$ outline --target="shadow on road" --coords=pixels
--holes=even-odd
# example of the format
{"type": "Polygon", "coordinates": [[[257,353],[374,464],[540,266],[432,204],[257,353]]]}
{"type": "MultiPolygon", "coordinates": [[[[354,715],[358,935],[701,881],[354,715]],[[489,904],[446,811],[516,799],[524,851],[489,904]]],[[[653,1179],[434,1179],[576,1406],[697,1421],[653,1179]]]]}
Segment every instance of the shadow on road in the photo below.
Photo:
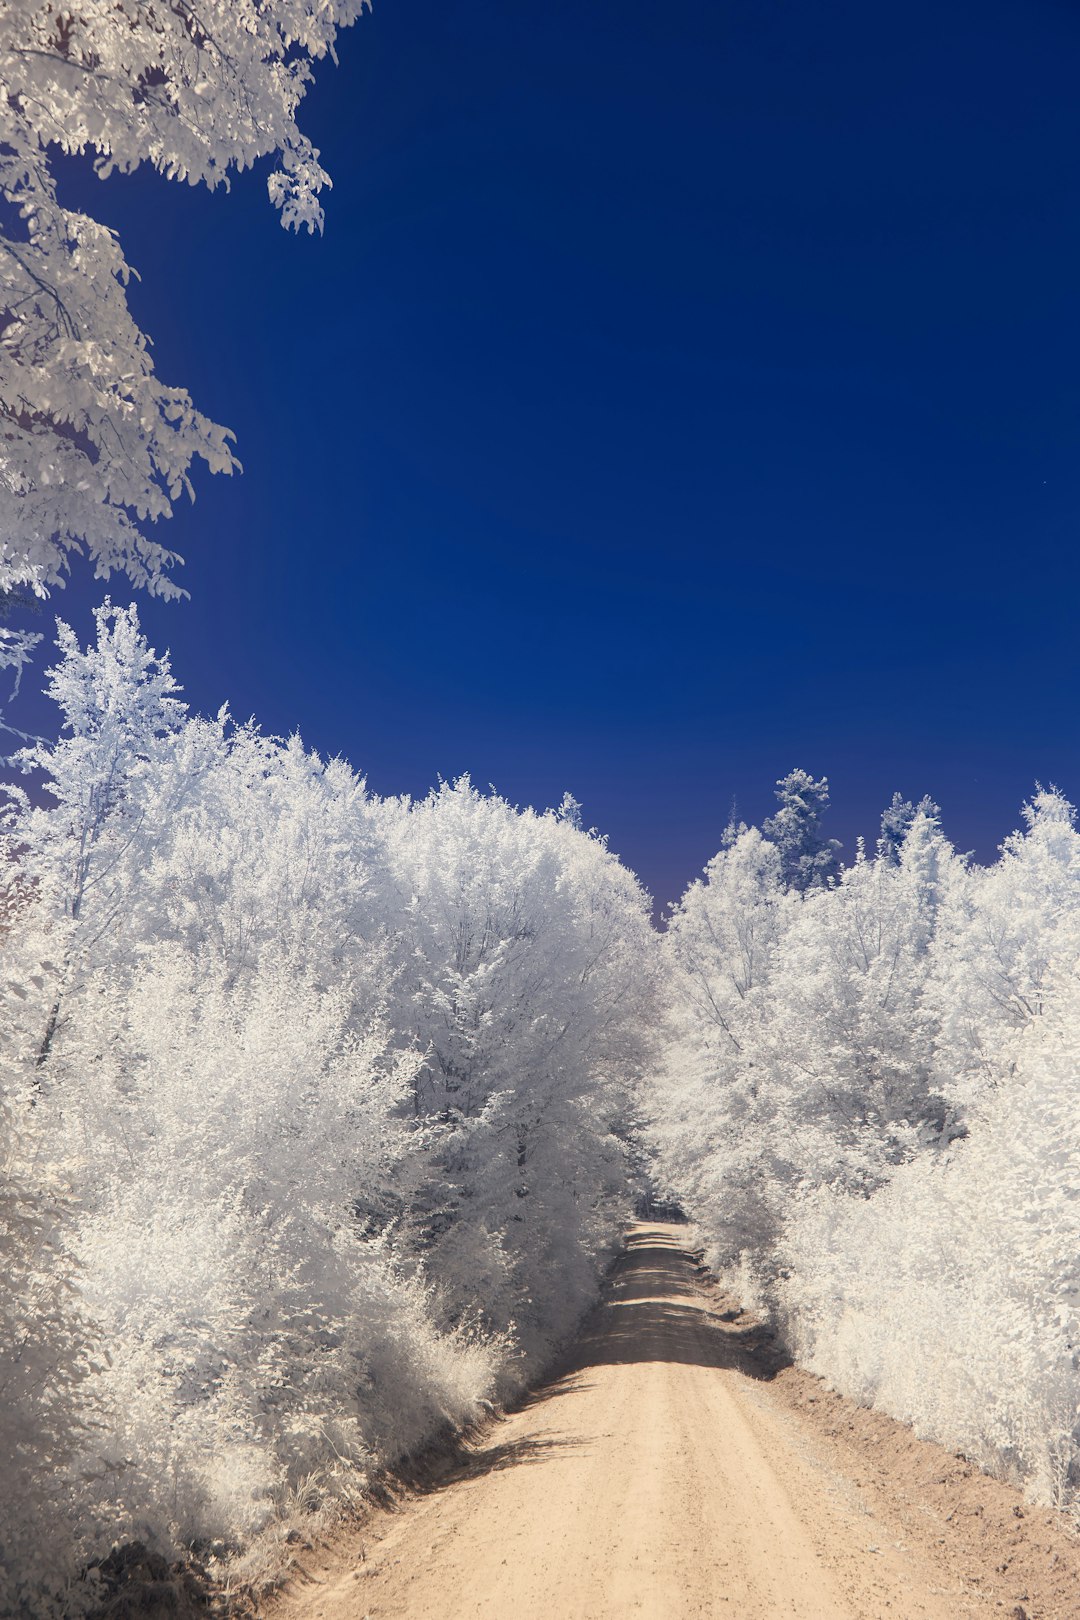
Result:
{"type": "Polygon", "coordinates": [[[790,1363],[768,1330],[733,1307],[720,1313],[727,1301],[710,1301],[695,1284],[696,1257],[679,1246],[673,1235],[647,1227],[631,1233],[605,1287],[603,1299],[584,1325],[582,1335],[562,1370],[562,1381],[593,1366],[658,1362],[671,1362],[736,1370],[757,1380],[769,1380],[790,1363]]]}
{"type": "MultiPolygon", "coordinates": [[[[756,1380],[770,1380],[789,1363],[768,1331],[723,1298],[711,1299],[697,1283],[698,1259],[680,1246],[675,1235],[653,1225],[632,1231],[604,1286],[602,1298],[552,1377],[513,1406],[518,1413],[589,1386],[589,1368],[657,1362],[679,1363],[737,1371],[756,1380]]],[[[510,1467],[548,1461],[582,1447],[586,1442],[572,1435],[542,1438],[527,1436],[486,1445],[460,1438],[424,1453],[411,1468],[402,1469],[398,1477],[415,1494],[427,1494],[510,1467]]],[[[488,1432],[498,1436],[499,1426],[488,1432]]]]}
{"type": "Polygon", "coordinates": [[[425,1495],[440,1491],[449,1486],[476,1479],[507,1468],[552,1460],[554,1456],[581,1449],[583,1442],[572,1437],[538,1438],[524,1436],[519,1439],[487,1445],[473,1445],[466,1441],[459,1441],[451,1450],[427,1464],[409,1483],[414,1494],[425,1495]]]}

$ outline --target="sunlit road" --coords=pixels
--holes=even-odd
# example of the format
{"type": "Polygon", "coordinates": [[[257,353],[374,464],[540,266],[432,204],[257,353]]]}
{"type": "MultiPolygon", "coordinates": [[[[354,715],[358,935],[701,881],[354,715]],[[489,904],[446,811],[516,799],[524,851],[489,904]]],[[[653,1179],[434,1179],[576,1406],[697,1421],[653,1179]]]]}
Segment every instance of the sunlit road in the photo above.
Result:
{"type": "Polygon", "coordinates": [[[899,1547],[846,1480],[818,1455],[770,1395],[768,1371],[747,1354],[748,1326],[721,1320],[680,1243],[680,1227],[636,1227],[568,1371],[464,1453],[452,1470],[394,1514],[383,1516],[361,1544],[293,1587],[279,1613],[302,1620],[406,1617],[411,1620],[614,1620],[623,1616],[825,1620],[947,1620],[993,1612],[970,1599],[958,1604],[941,1572],[899,1547]]]}

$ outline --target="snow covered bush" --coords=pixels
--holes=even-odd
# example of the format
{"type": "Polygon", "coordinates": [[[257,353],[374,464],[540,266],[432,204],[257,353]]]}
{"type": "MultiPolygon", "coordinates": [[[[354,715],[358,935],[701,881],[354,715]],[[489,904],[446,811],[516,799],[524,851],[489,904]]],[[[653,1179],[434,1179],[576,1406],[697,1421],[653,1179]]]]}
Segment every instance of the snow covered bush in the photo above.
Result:
{"type": "Polygon", "coordinates": [[[123,1538],[226,1557],[258,1537],[269,1548],[299,1501],[324,1510],[354,1499],[371,1472],[469,1420],[541,1365],[588,1305],[633,1199],[629,1143],[636,1087],[651,1059],[658,968],[646,897],[615,857],[568,812],[522,812],[462,780],[418,801],[375,798],[348,767],[228,720],[189,717],[167,662],[146,645],[134,610],[104,605],[89,649],[63,627],[50,689],[62,712],[61,740],[25,751],[52,804],[13,796],[7,831],[1,1098],[16,1145],[0,1215],[16,1298],[3,1300],[12,1344],[46,1338],[47,1348],[0,1366],[11,1452],[35,1480],[31,1493],[13,1476],[19,1515],[0,1543],[10,1588],[27,1613],[43,1613],[85,1560],[123,1538]]]}
{"type": "Polygon", "coordinates": [[[100,1366],[99,1332],[78,1292],[79,1271],[71,1247],[73,1212],[63,1184],[42,1165],[40,1132],[24,1098],[15,1094],[0,1107],[0,1439],[0,1614],[48,1617],[59,1613],[64,1589],[76,1568],[84,1517],[89,1508],[89,1493],[76,1465],[82,1448],[93,1442],[100,1413],[94,1385],[100,1366]]]}
{"type": "Polygon", "coordinates": [[[1073,966],[1059,985],[1047,986],[1046,1012],[1014,1042],[1014,1073],[968,1115],[969,1134],[939,1154],[921,1155],[899,1169],[890,1184],[869,1200],[852,1201],[827,1188],[805,1203],[792,1220],[786,1251],[791,1270],[781,1294],[793,1348],[808,1365],[866,1402],[880,1405],[924,1434],[959,1448],[991,1470],[1025,1485],[1038,1500],[1064,1506],[1075,1500],[1080,1472],[1080,998],[1073,966]]]}

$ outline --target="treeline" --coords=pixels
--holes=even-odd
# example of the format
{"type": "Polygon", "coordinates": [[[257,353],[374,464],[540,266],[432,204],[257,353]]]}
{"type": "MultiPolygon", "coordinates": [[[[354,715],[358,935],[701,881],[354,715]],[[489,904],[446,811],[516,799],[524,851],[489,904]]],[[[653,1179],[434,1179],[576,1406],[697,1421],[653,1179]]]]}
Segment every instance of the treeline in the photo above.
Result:
{"type": "Polygon", "coordinates": [[[50,689],[63,721],[59,743],[26,752],[33,799],[12,793],[4,836],[0,1333],[0,1611],[43,1618],[93,1604],[94,1562],[116,1542],[141,1539],[169,1556],[186,1547],[244,1574],[243,1548],[265,1573],[299,1513],[327,1512],[357,1496],[369,1474],[515,1391],[543,1364],[589,1303],[631,1206],[634,1090],[655,1059],[659,969],[645,893],[566,800],[558,812],[522,811],[459,780],[418,801],[376,798],[348,767],[229,719],[189,716],[167,663],[147,646],[134,612],[105,605],[89,650],[64,627],[50,689]]]}
{"type": "Polygon", "coordinates": [[[49,690],[60,710],[60,741],[24,752],[30,796],[11,789],[3,832],[0,1008],[0,1613],[50,1620],[94,1607],[97,1563],[118,1542],[195,1555],[238,1580],[280,1568],[296,1527],[356,1501],[374,1471],[473,1419],[536,1375],[586,1311],[631,1211],[648,1149],[654,1188],[678,1196],[743,1298],[769,1311],[799,1358],[858,1400],[876,1404],[1057,1505],[1076,1500],[1080,1459],[1080,834],[1061,794],[1039,791],[989,869],[952,850],[933,802],[892,801],[875,848],[845,866],[823,827],[828,785],[793,771],[761,830],[737,825],[657,934],[640,884],[581,822],[573,799],[541,815],[457,781],[418,800],[375,797],[348,767],[229,719],[190,716],[166,660],[148,648],[134,611],[104,606],[89,649],[63,626],[49,690]]]}
{"type": "Polygon", "coordinates": [[[1080,844],[1073,808],[1055,790],[1037,792],[994,865],[984,869],[952,850],[935,804],[892,801],[877,846],[843,869],[822,828],[828,785],[797,771],[779,784],[780,810],[762,828],[730,827],[718,854],[675,909],[663,944],[671,995],[670,1043],[653,1110],[653,1134],[662,1171],[704,1230],[713,1264],[733,1278],[742,1295],[771,1313],[797,1357],[847,1394],[888,1411],[1056,1506],[1076,1502],[1080,1465],[1080,844]]]}

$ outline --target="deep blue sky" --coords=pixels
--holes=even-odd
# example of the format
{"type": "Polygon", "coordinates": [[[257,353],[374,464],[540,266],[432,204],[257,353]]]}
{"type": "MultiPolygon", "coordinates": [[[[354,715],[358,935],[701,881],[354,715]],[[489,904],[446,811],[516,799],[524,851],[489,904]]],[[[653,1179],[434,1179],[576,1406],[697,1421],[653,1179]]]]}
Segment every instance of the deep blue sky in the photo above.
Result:
{"type": "MultiPolygon", "coordinates": [[[[938,798],[955,841],[989,858],[1037,776],[1079,797],[1077,619],[1080,560],[1080,10],[1072,3],[772,3],[768,0],[558,0],[539,7],[480,0],[379,0],[319,73],[303,119],[335,177],[323,240],[282,233],[259,171],[214,197],[148,175],[102,183],[72,174],[67,189],[117,228],[142,279],[131,300],[155,342],[159,372],[237,432],[244,477],[198,480],[198,501],[160,534],[187,557],[188,604],[144,604],[144,620],[200,709],[220,704],[351,759],[380,791],[416,790],[465,770],[519,802],[553,803],[568,786],[662,902],[674,897],[716,848],[733,797],[747,820],[768,813],[773,779],[796,763],[831,778],[834,832],[849,848],[895,789],[938,798]]],[[[84,629],[100,588],[82,572],[53,605],[84,629]]]]}

